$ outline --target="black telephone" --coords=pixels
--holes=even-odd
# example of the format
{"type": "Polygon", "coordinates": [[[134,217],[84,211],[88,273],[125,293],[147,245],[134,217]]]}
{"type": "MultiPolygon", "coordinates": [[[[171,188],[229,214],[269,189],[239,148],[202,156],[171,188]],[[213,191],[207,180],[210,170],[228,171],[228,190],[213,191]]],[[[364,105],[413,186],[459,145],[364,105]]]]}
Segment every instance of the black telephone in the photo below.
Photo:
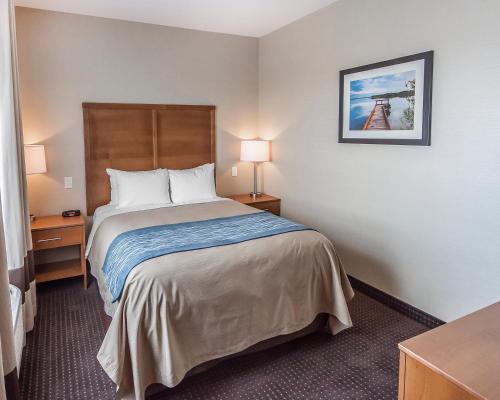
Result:
{"type": "Polygon", "coordinates": [[[71,217],[80,216],[81,213],[80,210],[67,210],[62,212],[62,217],[71,217]]]}

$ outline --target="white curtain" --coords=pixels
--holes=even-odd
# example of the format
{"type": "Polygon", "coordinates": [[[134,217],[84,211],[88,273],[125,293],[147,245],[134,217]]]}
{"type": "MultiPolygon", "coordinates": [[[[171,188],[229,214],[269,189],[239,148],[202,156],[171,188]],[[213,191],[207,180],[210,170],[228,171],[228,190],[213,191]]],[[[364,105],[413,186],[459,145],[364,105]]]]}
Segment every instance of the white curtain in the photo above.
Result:
{"type": "Polygon", "coordinates": [[[27,204],[23,138],[19,97],[19,82],[17,62],[17,51],[15,25],[15,14],[13,0],[1,0],[2,6],[1,13],[1,35],[0,33],[2,60],[0,68],[1,86],[0,153],[1,168],[0,179],[0,186],[2,202],[7,255],[7,262],[10,269],[23,267],[27,251],[31,249],[31,239],[29,215],[27,204]]]}
{"type": "MultiPolygon", "coordinates": [[[[23,325],[26,331],[32,330],[36,311],[36,294],[29,215],[24,158],[24,148],[19,96],[19,78],[18,74],[15,20],[15,12],[13,0],[0,0],[0,214],[3,221],[0,247],[3,251],[0,260],[0,277],[8,276],[10,283],[20,289],[21,293],[23,325]]],[[[15,359],[12,313],[9,288],[4,285],[4,281],[0,279],[0,314],[3,372],[10,380],[6,383],[7,398],[17,398],[18,394],[12,392],[16,385],[12,383],[12,371],[17,369],[12,364],[12,351],[15,359]]]]}
{"type": "MultiPolygon", "coordinates": [[[[2,219],[0,214],[0,345],[1,351],[0,356],[1,362],[0,369],[3,372],[0,376],[0,399],[20,399],[19,388],[17,377],[17,364],[15,350],[14,326],[12,318],[12,310],[10,298],[9,281],[8,271],[6,265],[6,255],[2,219]]],[[[0,207],[3,205],[0,200],[0,207]]]]}
{"type": "Polygon", "coordinates": [[[2,213],[4,224],[5,241],[7,264],[10,271],[11,281],[22,290],[25,297],[24,302],[24,320],[27,331],[33,328],[33,318],[36,311],[36,295],[32,271],[27,271],[32,268],[28,253],[32,248],[25,168],[24,159],[24,147],[19,97],[19,83],[17,63],[17,52],[15,26],[15,14],[13,0],[0,0],[0,47],[1,51],[0,76],[0,195],[2,202],[2,213]],[[24,289],[20,283],[24,277],[24,289]]]}

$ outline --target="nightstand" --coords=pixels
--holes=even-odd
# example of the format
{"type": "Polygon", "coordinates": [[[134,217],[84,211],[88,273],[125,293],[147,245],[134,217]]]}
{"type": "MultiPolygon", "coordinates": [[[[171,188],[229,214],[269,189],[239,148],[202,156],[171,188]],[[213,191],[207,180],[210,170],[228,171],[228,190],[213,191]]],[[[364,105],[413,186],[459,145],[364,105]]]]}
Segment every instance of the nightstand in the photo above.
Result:
{"type": "Polygon", "coordinates": [[[31,227],[35,259],[40,252],[51,249],[59,249],[69,246],[79,246],[79,258],[68,260],[55,262],[45,263],[37,265],[35,261],[35,274],[37,283],[52,281],[70,277],[83,276],[84,280],[84,288],[87,288],[87,271],[85,257],[85,222],[83,216],[71,217],[65,217],[57,216],[46,216],[38,217],[32,222],[31,227]]]}
{"type": "Polygon", "coordinates": [[[281,207],[281,199],[268,195],[262,193],[262,196],[254,198],[248,194],[243,194],[239,195],[226,196],[231,199],[244,204],[250,206],[263,210],[267,211],[279,216],[281,207]]]}

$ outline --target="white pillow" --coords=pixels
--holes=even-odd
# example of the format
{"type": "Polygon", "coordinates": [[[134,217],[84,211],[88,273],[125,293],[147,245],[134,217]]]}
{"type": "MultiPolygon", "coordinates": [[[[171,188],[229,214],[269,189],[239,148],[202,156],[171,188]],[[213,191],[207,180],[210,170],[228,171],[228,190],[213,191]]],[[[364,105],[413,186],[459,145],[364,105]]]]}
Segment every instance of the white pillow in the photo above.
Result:
{"type": "Polygon", "coordinates": [[[109,204],[117,206],[119,202],[118,197],[118,190],[117,173],[124,172],[144,173],[148,173],[154,171],[158,171],[162,169],[151,170],[145,171],[126,171],[118,170],[110,168],[107,168],[106,171],[110,179],[111,195],[110,203],[109,204]]]}
{"type": "Polygon", "coordinates": [[[163,169],[148,171],[133,171],[133,172],[114,170],[113,174],[115,177],[118,191],[117,208],[122,208],[142,205],[159,204],[164,204],[171,203],[169,192],[169,175],[168,170],[163,169]]]}
{"type": "Polygon", "coordinates": [[[171,195],[172,201],[174,203],[178,203],[212,199],[216,197],[214,173],[214,164],[205,164],[196,168],[181,170],[169,170],[171,195]]]}
{"type": "Polygon", "coordinates": [[[106,171],[110,179],[111,193],[111,199],[109,204],[116,205],[118,204],[118,187],[117,183],[116,172],[120,172],[118,170],[107,168],[106,171]]]}

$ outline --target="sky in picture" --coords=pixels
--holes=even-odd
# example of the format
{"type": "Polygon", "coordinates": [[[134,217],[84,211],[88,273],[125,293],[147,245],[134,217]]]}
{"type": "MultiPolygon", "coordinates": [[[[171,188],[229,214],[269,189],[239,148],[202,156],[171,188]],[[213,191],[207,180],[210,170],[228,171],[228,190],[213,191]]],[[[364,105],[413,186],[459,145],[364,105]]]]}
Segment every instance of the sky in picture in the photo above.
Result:
{"type": "Polygon", "coordinates": [[[398,92],[406,90],[406,82],[415,78],[416,72],[413,70],[400,73],[384,75],[355,81],[351,81],[351,90],[350,92],[351,98],[356,98],[393,92],[398,92]]]}

